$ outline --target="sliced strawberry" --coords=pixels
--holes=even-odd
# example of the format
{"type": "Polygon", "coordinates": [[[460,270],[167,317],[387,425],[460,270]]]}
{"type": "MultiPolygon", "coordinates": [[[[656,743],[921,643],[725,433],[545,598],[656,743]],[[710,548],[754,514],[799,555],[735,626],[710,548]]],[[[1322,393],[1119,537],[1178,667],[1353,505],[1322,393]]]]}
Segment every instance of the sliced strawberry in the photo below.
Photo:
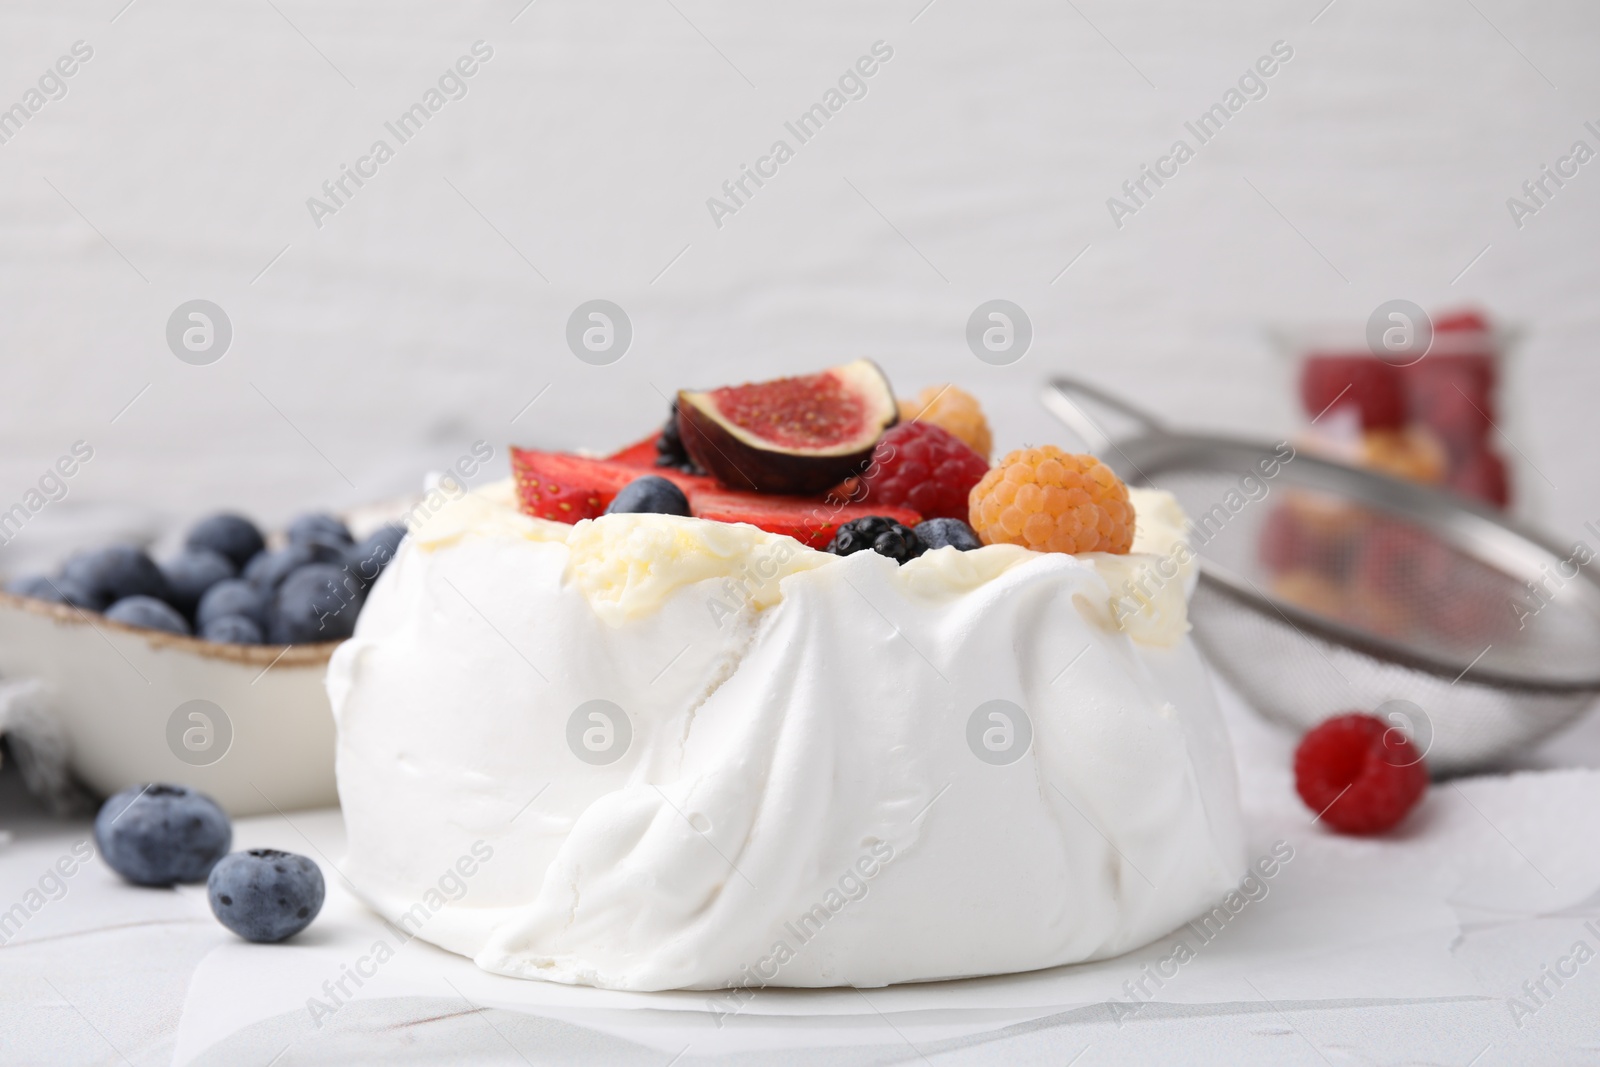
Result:
{"type": "Polygon", "coordinates": [[[581,520],[598,518],[621,488],[648,472],[669,479],[685,492],[695,516],[722,522],[744,522],[771,532],[791,536],[817,548],[825,547],[841,523],[869,515],[882,515],[911,526],[921,520],[917,512],[904,508],[830,502],[827,498],[807,498],[728,490],[710,476],[685,474],[672,468],[642,468],[615,460],[511,448],[512,463],[522,512],[535,517],[573,524],[581,520]]]}
{"type": "Polygon", "coordinates": [[[643,469],[655,470],[658,455],[657,442],[659,434],[653,433],[647,437],[622,449],[607,457],[609,461],[643,469]]]}
{"type": "Polygon", "coordinates": [[[522,511],[531,516],[570,524],[598,517],[618,491],[641,475],[638,469],[618,463],[559,453],[540,452],[511,447],[512,466],[522,511]]]}
{"type": "Polygon", "coordinates": [[[691,495],[691,507],[697,517],[718,521],[748,523],[769,532],[790,536],[815,548],[825,548],[841,524],[874,514],[887,517],[912,527],[922,519],[918,513],[907,508],[834,502],[827,498],[808,498],[726,490],[700,491],[691,495]]]}

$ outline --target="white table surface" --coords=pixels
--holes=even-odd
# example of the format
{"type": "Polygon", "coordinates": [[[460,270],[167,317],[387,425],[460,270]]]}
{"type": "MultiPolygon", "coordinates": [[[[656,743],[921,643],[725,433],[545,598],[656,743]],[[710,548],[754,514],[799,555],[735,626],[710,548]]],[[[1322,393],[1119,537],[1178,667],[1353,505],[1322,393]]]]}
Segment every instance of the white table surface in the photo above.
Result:
{"type": "MultiPolygon", "coordinates": [[[[1600,948],[1600,883],[1600,719],[1592,716],[1520,761],[1514,772],[1437,785],[1396,836],[1373,842],[1340,838],[1315,825],[1291,791],[1290,740],[1223,694],[1237,753],[1253,855],[1284,839],[1297,853],[1249,907],[1135,1015],[1119,1018],[1107,1004],[1179,935],[1117,960],[1020,976],[869,991],[765,991],[720,1027],[703,994],[623,994],[500,978],[419,941],[404,946],[375,982],[317,1028],[306,1002],[384,932],[337,881],[342,825],[335,810],[240,821],[234,847],[276,846],[314,856],[331,882],[325,911],[306,933],[283,946],[246,946],[211,919],[202,886],[163,891],[127,887],[96,859],[69,881],[66,895],[42,908],[0,953],[0,1064],[141,1064],[547,1063],[954,1063],[1455,1064],[1600,1063],[1600,962],[1590,962],[1519,1024],[1508,1001],[1581,940],[1600,948]]],[[[7,774],[0,818],[15,836],[0,852],[0,903],[18,900],[50,864],[89,834],[87,822],[62,823],[39,815],[7,774]]]]}

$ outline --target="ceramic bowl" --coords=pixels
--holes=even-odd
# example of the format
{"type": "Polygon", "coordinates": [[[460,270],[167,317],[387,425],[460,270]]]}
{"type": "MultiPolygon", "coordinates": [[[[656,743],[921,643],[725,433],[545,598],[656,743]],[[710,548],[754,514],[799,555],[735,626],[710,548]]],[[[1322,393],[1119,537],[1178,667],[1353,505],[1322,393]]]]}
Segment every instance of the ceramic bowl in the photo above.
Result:
{"type": "Polygon", "coordinates": [[[337,804],[334,771],[335,729],[322,678],[336,642],[291,646],[258,646],[223,644],[122,625],[97,614],[0,592],[0,678],[11,681],[35,678],[43,684],[45,701],[65,729],[73,772],[87,786],[106,796],[128,786],[157,781],[181,783],[209,793],[234,817],[337,804]]]}

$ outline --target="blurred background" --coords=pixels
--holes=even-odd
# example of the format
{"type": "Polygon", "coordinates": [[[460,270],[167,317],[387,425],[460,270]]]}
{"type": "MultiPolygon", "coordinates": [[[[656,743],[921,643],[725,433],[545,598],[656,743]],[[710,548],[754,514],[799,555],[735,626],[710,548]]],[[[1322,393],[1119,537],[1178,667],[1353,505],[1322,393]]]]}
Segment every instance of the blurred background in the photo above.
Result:
{"type": "Polygon", "coordinates": [[[1064,438],[1035,395],[1052,372],[1085,375],[1182,424],[1264,437],[1304,425],[1295,372],[1272,329],[1346,323],[1357,338],[1376,307],[1401,298],[1436,313],[1473,307],[1522,334],[1501,373],[1492,440],[1514,467],[1517,509],[1568,541],[1600,513],[1591,413],[1600,378],[1600,164],[1574,158],[1576,141],[1600,150],[1600,9],[1591,3],[1469,0],[1158,3],[920,0],[893,3],[713,4],[698,0],[411,2],[274,0],[32,2],[0,9],[0,240],[0,511],[12,507],[80,440],[94,454],[0,551],[0,573],[12,574],[114,536],[157,537],[223,506],[275,523],[310,507],[343,508],[407,492],[484,440],[497,452],[480,479],[505,473],[505,444],[612,449],[658,425],[672,390],[814,370],[865,354],[882,362],[902,394],[953,379],[985,401],[1000,449],[1064,438]],[[996,298],[1024,309],[1034,336],[1023,358],[999,367],[976,359],[965,337],[974,308],[996,298]],[[595,298],[618,304],[633,328],[625,354],[606,366],[580,361],[565,340],[569,316],[595,298]],[[186,363],[169,343],[169,319],[192,299],[220,307],[232,334],[219,358],[186,363]],[[1182,138],[1195,150],[1162,184],[1126,192],[1182,138]],[[833,91],[839,106],[804,143],[786,127],[833,91]],[[748,165],[777,171],[733,200],[724,190],[748,165]],[[1229,116],[1202,143],[1190,126],[1220,102],[1229,116]],[[419,102],[427,121],[390,131],[419,102]],[[793,157],[760,165],[781,138],[793,157]]]}

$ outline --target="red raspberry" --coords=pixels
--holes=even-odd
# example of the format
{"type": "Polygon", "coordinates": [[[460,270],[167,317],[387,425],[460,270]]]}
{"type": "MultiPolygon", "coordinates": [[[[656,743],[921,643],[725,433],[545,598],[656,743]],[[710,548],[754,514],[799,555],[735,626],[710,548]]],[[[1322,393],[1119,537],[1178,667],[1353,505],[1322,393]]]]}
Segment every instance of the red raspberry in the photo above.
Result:
{"type": "Polygon", "coordinates": [[[1301,370],[1300,390],[1303,407],[1308,416],[1315,419],[1334,408],[1353,408],[1359,413],[1363,429],[1399,429],[1407,419],[1407,402],[1400,370],[1371,355],[1335,355],[1313,354],[1306,358],[1301,370]]]}
{"type": "Polygon", "coordinates": [[[1501,510],[1508,508],[1510,501],[1510,482],[1506,463],[1499,455],[1484,449],[1467,458],[1459,469],[1450,476],[1450,488],[1463,495],[1483,502],[1501,510]]]}
{"type": "Polygon", "coordinates": [[[926,421],[910,421],[898,424],[886,433],[875,450],[872,464],[863,480],[867,491],[861,502],[869,505],[911,508],[926,518],[945,517],[967,521],[970,491],[990,469],[987,460],[947,430],[926,421]]]}
{"type": "Polygon", "coordinates": [[[1433,316],[1433,328],[1435,333],[1466,332],[1482,333],[1490,329],[1485,314],[1471,307],[1457,311],[1433,316]]]}
{"type": "Polygon", "coordinates": [[[1380,834],[1397,825],[1420,799],[1428,787],[1429,778],[1420,754],[1403,733],[1370,714],[1350,713],[1327,719],[1304,736],[1295,754],[1294,765],[1297,792],[1309,808],[1340,833],[1362,835],[1380,834]]]}

